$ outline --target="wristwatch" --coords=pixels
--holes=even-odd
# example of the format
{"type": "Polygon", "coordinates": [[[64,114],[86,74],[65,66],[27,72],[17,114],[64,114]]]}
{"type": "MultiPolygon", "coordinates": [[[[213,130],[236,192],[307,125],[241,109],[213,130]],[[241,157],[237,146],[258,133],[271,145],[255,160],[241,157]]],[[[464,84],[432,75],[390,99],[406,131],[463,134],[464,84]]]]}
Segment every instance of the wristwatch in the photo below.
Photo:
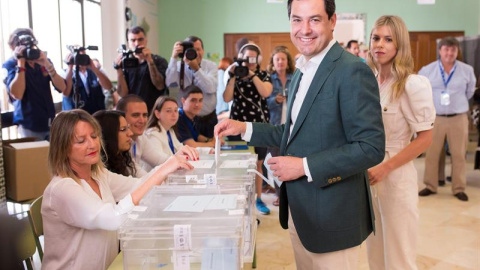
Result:
{"type": "Polygon", "coordinates": [[[25,67],[21,67],[17,66],[16,69],[16,73],[25,72],[26,70],[26,68],[25,67]]]}

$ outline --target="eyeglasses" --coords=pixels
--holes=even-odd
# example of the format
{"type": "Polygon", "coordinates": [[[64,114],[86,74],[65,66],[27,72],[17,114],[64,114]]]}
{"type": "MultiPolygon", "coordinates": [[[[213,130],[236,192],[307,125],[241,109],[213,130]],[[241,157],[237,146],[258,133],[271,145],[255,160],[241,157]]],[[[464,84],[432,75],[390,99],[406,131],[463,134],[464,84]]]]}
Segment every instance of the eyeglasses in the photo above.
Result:
{"type": "Polygon", "coordinates": [[[125,125],[127,126],[121,127],[120,127],[119,131],[122,132],[127,132],[130,128],[130,124],[125,125]]]}

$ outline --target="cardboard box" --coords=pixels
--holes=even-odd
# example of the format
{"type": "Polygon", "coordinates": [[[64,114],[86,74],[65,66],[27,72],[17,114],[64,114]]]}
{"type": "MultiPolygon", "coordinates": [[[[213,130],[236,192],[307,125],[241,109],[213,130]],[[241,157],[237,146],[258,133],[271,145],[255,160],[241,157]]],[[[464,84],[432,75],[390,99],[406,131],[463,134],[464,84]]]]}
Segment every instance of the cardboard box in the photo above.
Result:
{"type": "Polygon", "coordinates": [[[23,142],[18,143],[14,142],[4,141],[3,149],[6,185],[6,193],[7,197],[15,201],[22,201],[34,199],[42,195],[51,178],[48,168],[47,162],[49,145],[49,141],[23,142]]]}

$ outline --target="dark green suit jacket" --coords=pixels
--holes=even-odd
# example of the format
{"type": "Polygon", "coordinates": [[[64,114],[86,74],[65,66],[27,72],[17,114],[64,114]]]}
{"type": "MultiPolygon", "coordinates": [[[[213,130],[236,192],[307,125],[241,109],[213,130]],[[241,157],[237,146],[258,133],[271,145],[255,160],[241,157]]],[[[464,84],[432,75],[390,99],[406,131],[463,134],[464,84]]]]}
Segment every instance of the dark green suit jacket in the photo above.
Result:
{"type": "MultiPolygon", "coordinates": [[[[280,222],[283,228],[288,228],[288,209],[289,207],[300,240],[306,249],[314,253],[322,253],[341,250],[360,245],[373,230],[374,219],[370,196],[367,169],[383,161],[385,150],[385,138],[377,82],[370,68],[356,57],[347,52],[336,43],[328,52],[320,65],[308,90],[291,134],[289,125],[277,126],[253,123],[253,132],[250,144],[257,146],[280,147],[280,156],[306,157],[313,182],[308,182],[306,175],[294,181],[284,182],[281,187],[280,200],[280,222]]],[[[291,110],[300,79],[300,71],[296,70],[290,88],[294,91],[288,103],[286,123],[290,123],[291,110]]]]}

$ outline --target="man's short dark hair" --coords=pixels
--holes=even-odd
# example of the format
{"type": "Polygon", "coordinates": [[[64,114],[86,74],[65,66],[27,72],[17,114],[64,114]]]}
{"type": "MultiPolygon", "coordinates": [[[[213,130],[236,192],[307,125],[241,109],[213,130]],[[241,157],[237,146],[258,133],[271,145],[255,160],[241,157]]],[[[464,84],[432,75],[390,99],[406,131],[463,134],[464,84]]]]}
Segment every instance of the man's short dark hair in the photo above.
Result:
{"type": "Polygon", "coordinates": [[[134,94],[128,94],[120,99],[117,104],[116,109],[125,113],[126,113],[127,107],[129,103],[135,102],[140,103],[144,103],[146,104],[144,100],[141,97],[134,94]]]}
{"type": "Polygon", "coordinates": [[[359,44],[358,43],[358,41],[356,40],[351,40],[349,41],[348,42],[346,48],[350,49],[353,43],[359,44]]]}
{"type": "Polygon", "coordinates": [[[202,39],[198,38],[200,37],[194,36],[189,36],[184,40],[186,41],[190,41],[188,42],[195,43],[196,41],[200,41],[202,49],[204,48],[203,42],[202,39]]]}
{"type": "MultiPolygon", "coordinates": [[[[335,0],[323,0],[324,2],[325,10],[328,16],[328,19],[332,19],[331,18],[335,12],[336,7],[335,2],[335,0]]],[[[297,1],[295,0],[288,0],[287,8],[288,14],[288,18],[290,18],[291,12],[291,6],[293,1],[297,1]]]]}
{"type": "Polygon", "coordinates": [[[201,89],[194,85],[189,85],[191,86],[186,87],[182,94],[182,97],[183,99],[187,99],[190,94],[195,94],[199,93],[203,95],[203,93],[201,89]]]}
{"type": "Polygon", "coordinates": [[[460,49],[460,45],[458,40],[455,38],[451,36],[441,39],[438,45],[438,49],[441,49],[442,46],[452,47],[454,46],[460,49]]]}
{"type": "Polygon", "coordinates": [[[134,34],[144,33],[145,37],[146,35],[146,33],[144,29],[140,26],[135,26],[133,27],[129,29],[128,28],[127,35],[131,33],[134,34]]]}

